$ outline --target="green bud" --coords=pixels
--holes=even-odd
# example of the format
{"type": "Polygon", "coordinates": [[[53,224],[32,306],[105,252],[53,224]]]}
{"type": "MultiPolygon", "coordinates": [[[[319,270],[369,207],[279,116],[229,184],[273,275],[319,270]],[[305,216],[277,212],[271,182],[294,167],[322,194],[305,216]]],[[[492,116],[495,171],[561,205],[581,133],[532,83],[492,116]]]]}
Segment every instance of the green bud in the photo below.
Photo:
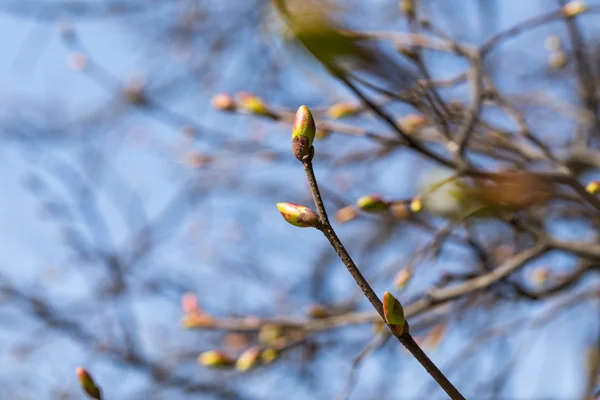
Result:
{"type": "Polygon", "coordinates": [[[395,335],[400,335],[404,333],[408,333],[408,325],[405,319],[404,315],[404,311],[402,306],[400,302],[390,293],[386,291],[383,297],[383,304],[384,314],[386,322],[390,327],[395,335]]]}
{"type": "Polygon", "coordinates": [[[309,208],[301,205],[290,203],[277,203],[277,208],[285,220],[292,225],[299,227],[318,227],[320,224],[320,219],[316,212],[309,208]]]}
{"type": "Polygon", "coordinates": [[[333,105],[327,110],[327,114],[330,118],[334,119],[338,119],[354,115],[360,112],[362,108],[359,104],[355,104],[343,102],[337,103],[333,105]]]}
{"type": "Polygon", "coordinates": [[[591,194],[598,194],[600,191],[600,181],[594,180],[595,181],[591,181],[586,187],[586,191],[591,194]]]}
{"type": "Polygon", "coordinates": [[[261,358],[263,362],[267,364],[275,360],[279,354],[277,350],[273,348],[266,348],[261,354],[261,358]]]}
{"type": "Polygon", "coordinates": [[[389,203],[379,196],[375,195],[368,195],[362,197],[358,199],[356,203],[357,207],[366,212],[373,213],[378,213],[387,210],[389,207],[389,203]]]}
{"type": "Polygon", "coordinates": [[[316,133],[316,127],[315,122],[309,108],[304,105],[299,107],[296,113],[292,129],[292,149],[295,156],[298,160],[302,161],[303,157],[309,155],[316,133]]]}
{"type": "Polygon", "coordinates": [[[236,369],[240,371],[246,371],[256,366],[261,356],[262,350],[259,346],[255,346],[249,348],[242,353],[238,358],[236,362],[236,369]]]}
{"type": "Polygon", "coordinates": [[[259,97],[253,94],[246,92],[242,92],[238,94],[239,105],[242,109],[252,114],[266,116],[272,116],[272,114],[264,101],[259,97]]]}
{"type": "Polygon", "coordinates": [[[216,368],[223,368],[230,367],[234,365],[236,361],[226,353],[220,350],[212,350],[203,353],[199,355],[198,359],[198,363],[207,367],[216,368]]]}
{"type": "Polygon", "coordinates": [[[101,398],[101,391],[99,387],[95,383],[93,379],[89,373],[85,368],[81,367],[76,367],[76,374],[79,380],[81,386],[85,392],[90,398],[100,400],[101,398]]]}

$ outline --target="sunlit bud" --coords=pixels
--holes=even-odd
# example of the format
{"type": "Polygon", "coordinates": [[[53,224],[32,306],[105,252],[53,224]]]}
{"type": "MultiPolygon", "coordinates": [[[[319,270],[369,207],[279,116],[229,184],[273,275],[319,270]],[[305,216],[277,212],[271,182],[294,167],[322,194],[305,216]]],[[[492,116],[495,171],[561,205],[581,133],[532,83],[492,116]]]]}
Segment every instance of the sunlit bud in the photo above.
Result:
{"type": "Polygon", "coordinates": [[[182,326],[187,329],[200,329],[215,328],[215,321],[213,317],[203,312],[194,312],[184,316],[181,321],[182,326]]]}
{"type": "Polygon", "coordinates": [[[213,368],[224,368],[233,366],[237,361],[224,352],[220,350],[212,350],[203,353],[198,356],[198,363],[205,366],[213,368]]]}
{"type": "Polygon", "coordinates": [[[249,348],[240,355],[237,360],[235,365],[237,370],[242,371],[246,371],[256,366],[260,358],[262,351],[258,345],[253,347],[249,348]]]}
{"type": "Polygon", "coordinates": [[[296,113],[292,128],[292,149],[295,156],[298,160],[302,161],[303,157],[310,155],[310,149],[316,136],[316,128],[314,119],[308,107],[301,105],[296,113]]]}
{"type": "Polygon", "coordinates": [[[268,116],[272,116],[265,102],[259,97],[250,93],[246,92],[242,92],[238,94],[239,106],[244,110],[250,113],[258,115],[268,116]]]}
{"type": "Polygon", "coordinates": [[[595,181],[591,181],[586,187],[586,191],[591,194],[596,194],[600,193],[600,181],[594,180],[595,181]]]}
{"type": "Polygon", "coordinates": [[[88,64],[88,60],[86,56],[82,53],[80,52],[73,52],[68,55],[68,67],[75,71],[80,71],[84,70],[87,66],[88,64]]]}
{"type": "Polygon", "coordinates": [[[400,290],[404,288],[411,278],[412,276],[412,268],[406,267],[400,270],[396,275],[394,279],[394,287],[398,290],[400,290]]]}
{"type": "Polygon", "coordinates": [[[567,65],[568,59],[567,54],[563,51],[554,51],[556,52],[551,52],[548,56],[548,66],[554,69],[562,69],[567,65]]]}
{"type": "Polygon", "coordinates": [[[355,218],[358,214],[356,208],[353,206],[347,206],[342,208],[335,213],[335,220],[339,223],[344,223],[349,221],[355,218]]]}
{"type": "Polygon", "coordinates": [[[550,275],[550,271],[545,267],[537,267],[532,269],[529,276],[532,283],[538,286],[543,286],[547,281],[550,275]]]}
{"type": "Polygon", "coordinates": [[[211,104],[215,109],[223,111],[233,111],[236,109],[236,105],[235,101],[231,95],[224,93],[215,95],[212,99],[211,104]]]}
{"type": "Polygon", "coordinates": [[[361,111],[362,107],[358,104],[348,103],[344,102],[340,102],[333,105],[327,110],[327,116],[333,119],[338,119],[350,116],[355,115],[361,111]]]}
{"type": "Polygon", "coordinates": [[[423,202],[421,198],[420,197],[416,197],[414,198],[413,198],[410,204],[410,209],[413,213],[417,213],[421,211],[423,208],[423,202]]]}
{"type": "Polygon", "coordinates": [[[387,210],[389,207],[389,202],[385,201],[382,197],[375,195],[368,195],[362,197],[358,199],[356,203],[357,207],[366,212],[375,213],[381,212],[387,210]]]}
{"type": "Polygon", "coordinates": [[[324,306],[320,304],[313,304],[309,306],[308,315],[313,318],[318,319],[327,318],[331,316],[331,314],[329,310],[324,306]]]}
{"type": "Polygon", "coordinates": [[[401,128],[405,133],[409,135],[413,134],[418,133],[419,130],[425,126],[426,122],[425,118],[421,115],[415,114],[408,114],[399,120],[399,124],[401,128]]]}
{"type": "Polygon", "coordinates": [[[261,343],[269,345],[282,336],[282,329],[279,325],[271,324],[266,324],[261,327],[259,331],[258,338],[261,343]]]}
{"type": "Polygon", "coordinates": [[[405,320],[403,307],[397,299],[389,292],[385,292],[383,298],[383,306],[384,314],[387,324],[391,327],[394,334],[396,335],[400,335],[404,333],[408,333],[408,325],[405,320]]]}
{"type": "Polygon", "coordinates": [[[81,386],[86,393],[90,398],[100,400],[101,398],[101,391],[99,387],[95,383],[92,377],[86,369],[82,367],[76,367],[76,374],[79,380],[81,386]]]}
{"type": "Polygon", "coordinates": [[[566,17],[574,17],[578,15],[587,11],[588,9],[587,5],[582,1],[572,1],[563,6],[562,11],[563,15],[566,17]]]}
{"type": "Polygon", "coordinates": [[[299,227],[318,227],[320,224],[320,219],[316,212],[309,208],[301,205],[290,203],[277,203],[277,208],[285,220],[292,225],[299,227]]]}
{"type": "Polygon", "coordinates": [[[190,292],[186,292],[188,293],[184,293],[181,299],[181,307],[184,313],[188,314],[196,312],[199,310],[197,297],[194,293],[190,292]]]}
{"type": "Polygon", "coordinates": [[[269,363],[275,360],[278,356],[278,352],[276,349],[272,348],[266,348],[261,354],[261,358],[264,363],[269,363]]]}

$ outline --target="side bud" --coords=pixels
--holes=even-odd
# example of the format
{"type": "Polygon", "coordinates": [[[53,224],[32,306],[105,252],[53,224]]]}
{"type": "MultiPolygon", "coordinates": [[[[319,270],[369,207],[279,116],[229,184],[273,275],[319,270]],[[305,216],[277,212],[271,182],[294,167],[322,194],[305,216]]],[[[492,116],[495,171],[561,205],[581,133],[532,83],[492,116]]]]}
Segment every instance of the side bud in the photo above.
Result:
{"type": "Polygon", "coordinates": [[[588,10],[588,6],[582,1],[571,1],[563,6],[562,11],[563,15],[566,17],[571,18],[576,16],[587,11],[588,10]]]}
{"type": "Polygon", "coordinates": [[[236,105],[235,101],[231,95],[224,93],[215,95],[212,99],[211,104],[215,109],[223,111],[233,111],[236,109],[236,105]]]}
{"type": "Polygon", "coordinates": [[[236,369],[240,371],[247,371],[256,366],[259,361],[261,356],[262,350],[259,346],[255,346],[249,348],[242,353],[238,358],[236,362],[236,369]]]}
{"type": "Polygon", "coordinates": [[[198,359],[198,363],[204,366],[212,368],[225,368],[233,366],[237,361],[224,352],[219,350],[211,350],[203,353],[199,355],[198,359]]]}
{"type": "Polygon", "coordinates": [[[95,383],[92,377],[86,369],[82,367],[76,367],[76,374],[79,380],[80,384],[82,388],[89,397],[93,399],[100,400],[101,398],[101,391],[99,387],[95,383]]]}
{"type": "Polygon", "coordinates": [[[600,193],[600,181],[594,180],[595,181],[591,181],[586,187],[586,191],[591,194],[596,194],[600,193]]]}
{"type": "Polygon", "coordinates": [[[309,109],[304,105],[299,107],[296,113],[292,129],[292,149],[295,156],[298,160],[302,161],[303,157],[310,155],[310,151],[316,134],[316,127],[314,119],[309,109]]]}
{"type": "Polygon", "coordinates": [[[240,107],[247,112],[253,114],[257,115],[273,117],[273,115],[266,104],[263,99],[253,94],[246,92],[242,92],[237,95],[238,99],[238,103],[240,107]]]}
{"type": "Polygon", "coordinates": [[[334,119],[338,119],[358,114],[362,109],[362,108],[359,104],[355,104],[343,102],[337,103],[333,105],[327,110],[327,114],[330,118],[334,119]]]}
{"type": "Polygon", "coordinates": [[[400,302],[389,292],[385,292],[383,298],[383,303],[384,315],[387,323],[391,328],[393,333],[398,336],[409,332],[408,324],[405,319],[404,312],[403,308],[400,302]]]}
{"type": "Polygon", "coordinates": [[[301,205],[290,203],[277,203],[277,208],[285,220],[292,225],[299,227],[318,227],[320,224],[320,220],[318,214],[310,208],[301,205]]]}
{"type": "Polygon", "coordinates": [[[366,212],[373,213],[377,213],[385,211],[388,209],[390,204],[381,197],[376,195],[368,195],[362,197],[358,199],[356,203],[357,207],[366,212]]]}

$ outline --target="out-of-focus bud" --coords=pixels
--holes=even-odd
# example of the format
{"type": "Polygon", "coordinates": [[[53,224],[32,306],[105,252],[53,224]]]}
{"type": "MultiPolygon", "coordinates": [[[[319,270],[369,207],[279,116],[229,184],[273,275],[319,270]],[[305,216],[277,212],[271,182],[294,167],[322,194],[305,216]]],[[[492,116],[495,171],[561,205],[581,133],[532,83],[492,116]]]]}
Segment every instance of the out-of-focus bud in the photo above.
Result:
{"type": "Polygon", "coordinates": [[[282,329],[279,325],[273,324],[265,324],[260,328],[258,336],[259,341],[264,344],[269,345],[273,344],[277,339],[281,337],[283,333],[282,329]]]}
{"type": "Polygon", "coordinates": [[[261,358],[264,363],[267,364],[273,361],[277,358],[279,354],[277,350],[269,347],[269,348],[264,349],[261,354],[261,358]]]}
{"type": "Polygon", "coordinates": [[[310,208],[301,205],[290,203],[277,203],[277,208],[285,220],[292,225],[299,227],[318,227],[320,224],[320,220],[318,214],[310,208]]]}
{"type": "Polygon", "coordinates": [[[224,93],[215,95],[212,99],[211,104],[215,109],[223,111],[234,111],[237,107],[236,103],[231,95],[224,93]]]}
{"type": "Polygon", "coordinates": [[[341,102],[333,105],[327,110],[327,116],[333,119],[338,119],[358,114],[363,108],[358,104],[349,103],[345,102],[341,102]]]}
{"type": "Polygon", "coordinates": [[[389,208],[389,202],[385,201],[381,196],[375,195],[368,195],[362,197],[358,199],[356,203],[357,207],[363,211],[371,213],[377,213],[385,211],[389,208]]]}
{"type": "Polygon", "coordinates": [[[567,65],[568,59],[567,54],[563,51],[558,50],[560,51],[555,51],[550,53],[548,56],[548,65],[550,68],[557,69],[562,69],[567,65]]]}
{"type": "Polygon", "coordinates": [[[586,187],[586,191],[591,194],[596,194],[600,193],[600,181],[596,180],[592,180],[586,187]]]}
{"type": "Polygon", "coordinates": [[[189,329],[200,329],[215,328],[215,321],[213,317],[203,312],[195,312],[186,315],[182,318],[181,323],[184,328],[189,329]]]}
{"type": "Polygon", "coordinates": [[[259,97],[255,95],[248,92],[242,92],[238,94],[238,105],[244,110],[252,114],[266,116],[273,116],[271,112],[265,102],[259,97]]]}
{"type": "Polygon", "coordinates": [[[423,340],[423,345],[430,348],[434,349],[438,347],[441,341],[444,337],[446,332],[446,324],[441,323],[435,326],[429,331],[423,340]]]}
{"type": "Polygon", "coordinates": [[[400,11],[405,14],[411,16],[415,14],[415,7],[414,0],[400,0],[399,3],[400,11]]]}
{"type": "Polygon", "coordinates": [[[555,35],[550,35],[545,39],[544,44],[545,49],[550,52],[557,51],[560,49],[561,45],[561,41],[559,37],[555,35]]]}
{"type": "Polygon", "coordinates": [[[197,297],[194,293],[190,292],[186,292],[188,293],[184,293],[181,299],[181,307],[184,313],[189,314],[194,313],[199,311],[198,301],[197,297]]]}
{"type": "Polygon", "coordinates": [[[327,318],[331,316],[331,312],[324,306],[320,304],[313,304],[309,306],[308,314],[309,316],[316,319],[320,319],[327,318]]]}
{"type": "Polygon", "coordinates": [[[400,290],[404,289],[407,284],[408,283],[412,276],[412,268],[409,267],[405,267],[400,270],[396,275],[394,279],[394,287],[398,290],[400,290]]]}
{"type": "Polygon", "coordinates": [[[84,70],[87,66],[88,64],[88,60],[86,56],[82,53],[80,52],[73,52],[69,54],[68,59],[68,67],[75,71],[80,71],[84,70]]]}
{"type": "Polygon", "coordinates": [[[355,218],[358,214],[356,208],[353,206],[347,206],[342,208],[335,213],[335,220],[339,223],[345,223],[355,218]]]}
{"type": "Polygon", "coordinates": [[[292,128],[292,149],[295,156],[298,160],[302,161],[303,157],[310,155],[310,148],[311,148],[316,135],[316,128],[314,119],[308,107],[301,105],[296,112],[292,128]]]}
{"type": "Polygon", "coordinates": [[[315,139],[320,140],[321,140],[325,139],[329,137],[331,133],[331,130],[327,128],[323,127],[318,127],[316,131],[315,138],[315,139]]]}
{"type": "Polygon", "coordinates": [[[219,350],[213,350],[202,353],[198,357],[198,363],[204,366],[212,368],[224,368],[231,367],[236,364],[236,360],[227,354],[223,351],[219,350]]]}
{"type": "Polygon", "coordinates": [[[236,369],[240,371],[246,371],[256,366],[261,357],[262,350],[258,345],[253,347],[249,348],[241,354],[238,358],[236,362],[236,369]]]}
{"type": "Polygon", "coordinates": [[[399,124],[401,128],[407,135],[411,135],[419,132],[426,124],[426,120],[422,115],[414,114],[408,114],[399,120],[399,124]]]}
{"type": "Polygon", "coordinates": [[[545,267],[537,267],[532,269],[529,276],[530,280],[534,285],[538,286],[542,286],[547,282],[550,275],[550,271],[545,267]]]}
{"type": "Polygon", "coordinates": [[[214,161],[214,157],[210,155],[204,154],[194,151],[186,154],[184,160],[186,164],[192,167],[196,168],[200,168],[208,165],[214,161]]]}
{"type": "Polygon", "coordinates": [[[81,386],[85,392],[90,398],[100,400],[101,398],[101,391],[94,381],[92,377],[86,369],[82,367],[76,367],[76,374],[79,380],[81,386]]]}
{"type": "Polygon", "coordinates": [[[588,6],[582,1],[572,1],[563,6],[562,11],[563,15],[566,17],[571,18],[576,16],[587,11],[588,10],[588,6]]]}
{"type": "Polygon", "coordinates": [[[423,208],[423,202],[421,198],[417,196],[412,199],[410,205],[410,209],[413,213],[417,213],[421,211],[423,208]]]}
{"type": "Polygon", "coordinates": [[[410,217],[410,213],[409,209],[407,205],[403,203],[392,203],[390,207],[390,210],[392,214],[396,219],[400,220],[404,220],[410,217]]]}
{"type": "Polygon", "coordinates": [[[386,291],[383,297],[383,305],[384,315],[387,323],[390,327],[395,335],[401,335],[409,332],[408,324],[405,319],[404,315],[404,311],[402,306],[400,302],[390,293],[386,291]]]}

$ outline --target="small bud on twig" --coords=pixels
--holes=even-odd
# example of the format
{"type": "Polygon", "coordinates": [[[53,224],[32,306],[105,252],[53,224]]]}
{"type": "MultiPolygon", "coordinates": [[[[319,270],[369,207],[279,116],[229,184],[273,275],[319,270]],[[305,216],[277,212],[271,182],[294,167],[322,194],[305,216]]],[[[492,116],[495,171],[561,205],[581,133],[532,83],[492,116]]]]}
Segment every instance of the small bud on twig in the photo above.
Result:
{"type": "Polygon", "coordinates": [[[414,198],[413,198],[410,204],[410,208],[413,213],[417,213],[421,211],[423,208],[423,202],[421,198],[420,197],[416,197],[414,198]]]}
{"type": "Polygon", "coordinates": [[[212,350],[203,353],[198,356],[198,363],[204,366],[212,368],[225,368],[233,366],[237,361],[224,352],[220,350],[212,350]]]}
{"type": "Polygon", "coordinates": [[[215,109],[223,111],[234,111],[237,107],[235,101],[231,95],[224,93],[215,95],[212,99],[211,104],[215,109]]]}
{"type": "Polygon", "coordinates": [[[387,210],[389,207],[389,202],[385,201],[381,196],[373,195],[368,195],[362,197],[358,199],[356,203],[357,207],[366,212],[373,213],[378,213],[387,210]]]}
{"type": "Polygon", "coordinates": [[[587,5],[582,1],[572,1],[563,6],[562,11],[563,15],[566,17],[571,18],[583,13],[587,11],[588,9],[587,5]]]}
{"type": "Polygon", "coordinates": [[[277,350],[273,348],[266,348],[261,354],[261,358],[263,362],[267,364],[275,360],[279,354],[277,350]]]}
{"type": "Polygon", "coordinates": [[[384,315],[387,323],[390,327],[395,335],[401,335],[409,331],[407,323],[404,316],[404,311],[402,306],[400,302],[390,293],[386,291],[383,297],[383,303],[384,315]]]}
{"type": "Polygon", "coordinates": [[[595,181],[591,181],[586,187],[586,191],[591,194],[598,194],[600,191],[600,181],[594,180],[595,181]]]}
{"type": "Polygon", "coordinates": [[[101,398],[101,391],[99,387],[95,383],[92,377],[86,369],[82,367],[76,367],[76,374],[79,380],[81,386],[88,396],[93,399],[100,400],[101,398]]]}
{"type": "Polygon", "coordinates": [[[292,129],[292,149],[295,156],[301,162],[304,156],[310,155],[310,149],[312,146],[316,133],[316,128],[314,119],[309,109],[304,105],[299,107],[296,113],[292,129]]]}
{"type": "Polygon", "coordinates": [[[333,105],[327,110],[327,114],[330,118],[334,119],[338,119],[354,115],[360,112],[362,108],[359,104],[355,104],[343,102],[337,103],[333,105]]]}
{"type": "Polygon", "coordinates": [[[398,290],[400,290],[404,288],[411,278],[412,276],[412,268],[408,267],[405,267],[400,270],[397,274],[394,279],[394,287],[398,290]]]}
{"type": "Polygon", "coordinates": [[[331,312],[324,306],[320,304],[313,304],[309,307],[308,314],[309,316],[316,319],[320,319],[327,318],[331,316],[331,312]]]}
{"type": "Polygon", "coordinates": [[[308,207],[296,204],[282,202],[284,203],[277,203],[277,208],[285,220],[292,225],[299,227],[318,227],[320,224],[320,219],[317,213],[308,207]]]}
{"type": "Polygon", "coordinates": [[[239,106],[244,110],[252,114],[266,116],[273,116],[271,112],[264,101],[259,97],[250,93],[246,92],[242,92],[238,94],[239,106]]]}
{"type": "Polygon", "coordinates": [[[255,346],[249,348],[242,353],[238,358],[236,362],[236,369],[240,371],[246,371],[256,366],[261,356],[262,351],[259,346],[255,346]]]}
{"type": "Polygon", "coordinates": [[[347,206],[338,210],[335,215],[335,218],[338,223],[345,223],[355,218],[358,214],[356,208],[353,206],[347,206]]]}
{"type": "Polygon", "coordinates": [[[269,345],[274,343],[278,338],[282,336],[282,330],[280,326],[273,324],[265,324],[260,328],[258,336],[259,341],[264,344],[269,345]]]}

